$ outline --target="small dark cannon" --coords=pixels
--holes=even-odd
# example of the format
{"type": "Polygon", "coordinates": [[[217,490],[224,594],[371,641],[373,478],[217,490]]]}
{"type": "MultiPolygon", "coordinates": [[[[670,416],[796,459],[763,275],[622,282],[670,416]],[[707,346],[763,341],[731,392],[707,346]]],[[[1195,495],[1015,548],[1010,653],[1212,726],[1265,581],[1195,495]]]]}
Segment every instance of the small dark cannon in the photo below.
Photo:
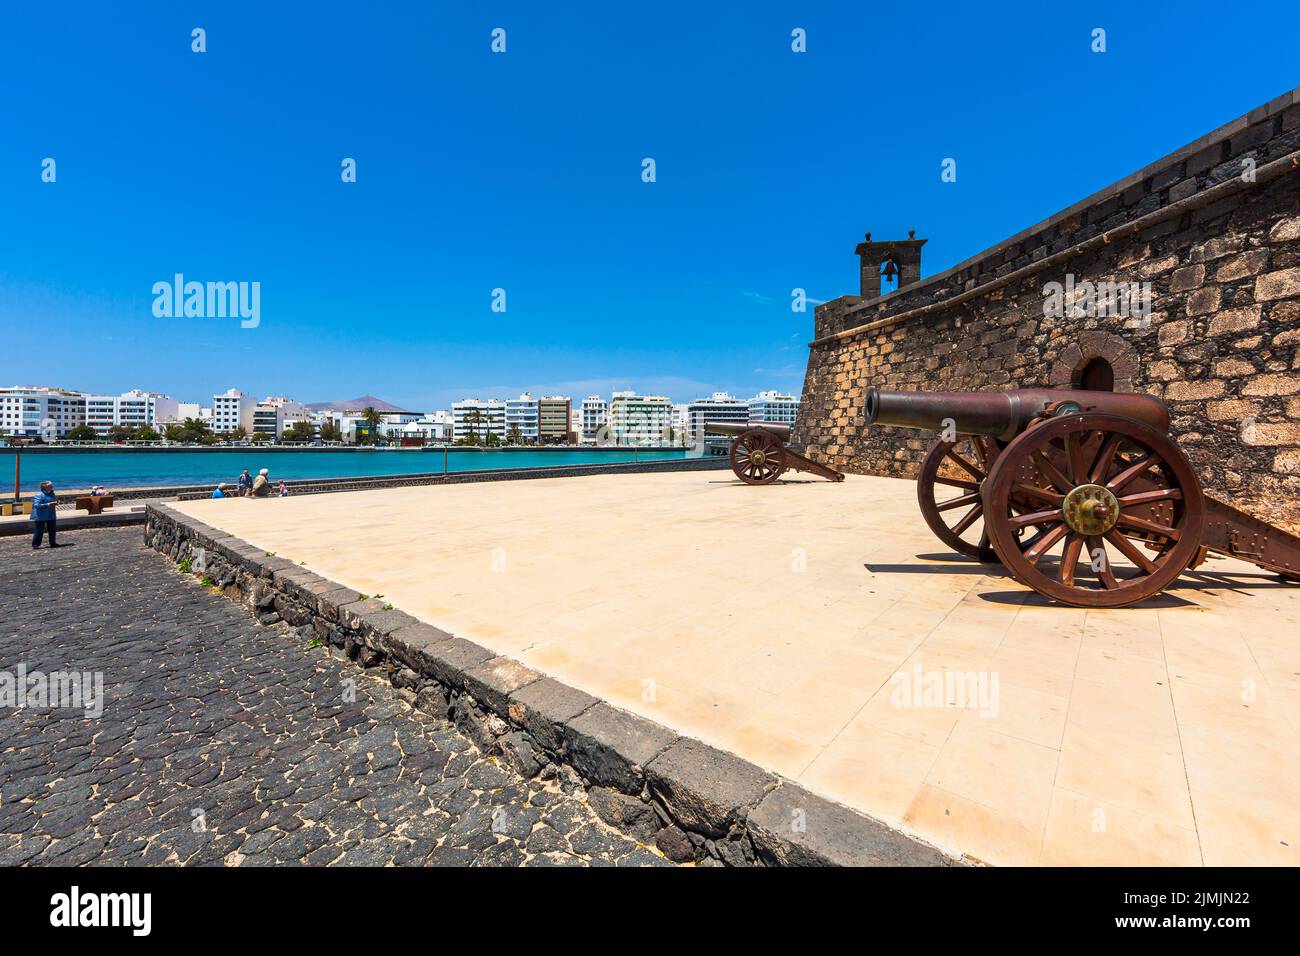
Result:
{"type": "Polygon", "coordinates": [[[784,444],[792,431],[788,425],[772,423],[727,423],[713,422],[705,424],[705,431],[714,433],[733,436],[729,450],[729,461],[736,476],[748,484],[769,484],[776,481],[787,469],[812,473],[833,481],[843,481],[845,476],[841,472],[811,460],[793,451],[784,444]]]}
{"type": "Polygon", "coordinates": [[[1293,580],[1300,580],[1300,539],[1204,494],[1194,469],[1169,432],[1169,416],[1162,401],[1143,395],[1081,390],[1027,389],[1002,392],[884,392],[872,387],[865,398],[868,423],[939,431],[941,436],[922,462],[917,488],[923,517],[939,538],[959,552],[983,560],[999,559],[1013,576],[1043,595],[1080,607],[1119,607],[1156,595],[1211,553],[1240,558],[1293,580]]]}

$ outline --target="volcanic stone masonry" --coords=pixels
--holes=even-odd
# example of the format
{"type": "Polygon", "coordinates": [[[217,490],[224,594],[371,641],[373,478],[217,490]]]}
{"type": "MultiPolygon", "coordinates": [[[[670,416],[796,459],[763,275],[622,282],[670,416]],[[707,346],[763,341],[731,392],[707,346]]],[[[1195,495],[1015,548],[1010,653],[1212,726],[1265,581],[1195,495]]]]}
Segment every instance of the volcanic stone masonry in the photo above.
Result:
{"type": "Polygon", "coordinates": [[[1114,388],[1159,396],[1169,404],[1173,433],[1201,476],[1207,491],[1266,519],[1300,532],[1300,165],[1300,93],[1293,90],[1075,205],[940,274],[919,280],[920,245],[924,240],[860,243],[862,295],[845,295],[816,308],[815,330],[793,442],[810,457],[847,472],[912,477],[935,435],[865,424],[865,390],[983,390],[1043,386],[1114,388]],[[1081,289],[1104,282],[1149,284],[1151,309],[1089,309],[1081,289]],[[1066,287],[1064,314],[1047,308],[1050,282],[1066,287]],[[879,296],[881,271],[898,275],[899,288],[879,296]]]}

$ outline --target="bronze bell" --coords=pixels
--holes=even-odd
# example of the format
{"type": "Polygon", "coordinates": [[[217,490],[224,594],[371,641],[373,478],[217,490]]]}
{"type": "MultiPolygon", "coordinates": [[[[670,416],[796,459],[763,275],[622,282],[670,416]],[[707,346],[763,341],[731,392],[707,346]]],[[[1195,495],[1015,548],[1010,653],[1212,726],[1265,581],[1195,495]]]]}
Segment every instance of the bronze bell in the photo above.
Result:
{"type": "Polygon", "coordinates": [[[895,261],[891,258],[885,260],[882,274],[885,278],[892,279],[898,275],[898,269],[895,261]]]}

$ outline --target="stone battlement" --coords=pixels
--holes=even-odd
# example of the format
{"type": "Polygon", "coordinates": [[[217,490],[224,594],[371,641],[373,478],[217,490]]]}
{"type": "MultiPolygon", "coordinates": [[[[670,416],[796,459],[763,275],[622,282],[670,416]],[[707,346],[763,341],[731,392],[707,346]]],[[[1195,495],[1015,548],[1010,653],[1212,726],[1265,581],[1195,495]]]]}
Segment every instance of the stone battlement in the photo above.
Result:
{"type": "Polygon", "coordinates": [[[850,472],[912,477],[934,436],[911,430],[866,426],[864,410],[866,388],[972,390],[1043,386],[1077,387],[1097,381],[1161,397],[1170,405],[1174,433],[1211,492],[1244,505],[1269,520],[1300,528],[1300,265],[1300,90],[1293,90],[1032,227],[943,272],[873,299],[846,295],[818,307],[795,439],[809,456],[850,472]],[[1117,283],[1151,305],[1142,311],[1084,308],[1083,296],[1104,283],[1117,283]],[[1047,289],[1067,288],[1064,312],[1050,307],[1047,289]]]}

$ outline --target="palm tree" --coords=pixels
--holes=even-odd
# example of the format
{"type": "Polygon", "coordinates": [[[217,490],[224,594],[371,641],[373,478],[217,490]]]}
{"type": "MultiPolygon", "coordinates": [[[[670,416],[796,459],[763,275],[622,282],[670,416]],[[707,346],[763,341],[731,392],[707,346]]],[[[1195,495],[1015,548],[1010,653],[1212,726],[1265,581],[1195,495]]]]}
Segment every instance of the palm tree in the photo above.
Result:
{"type": "Polygon", "coordinates": [[[365,421],[368,426],[370,431],[371,443],[374,443],[378,433],[378,427],[382,420],[382,415],[372,406],[366,406],[361,413],[361,418],[365,421]]]}

